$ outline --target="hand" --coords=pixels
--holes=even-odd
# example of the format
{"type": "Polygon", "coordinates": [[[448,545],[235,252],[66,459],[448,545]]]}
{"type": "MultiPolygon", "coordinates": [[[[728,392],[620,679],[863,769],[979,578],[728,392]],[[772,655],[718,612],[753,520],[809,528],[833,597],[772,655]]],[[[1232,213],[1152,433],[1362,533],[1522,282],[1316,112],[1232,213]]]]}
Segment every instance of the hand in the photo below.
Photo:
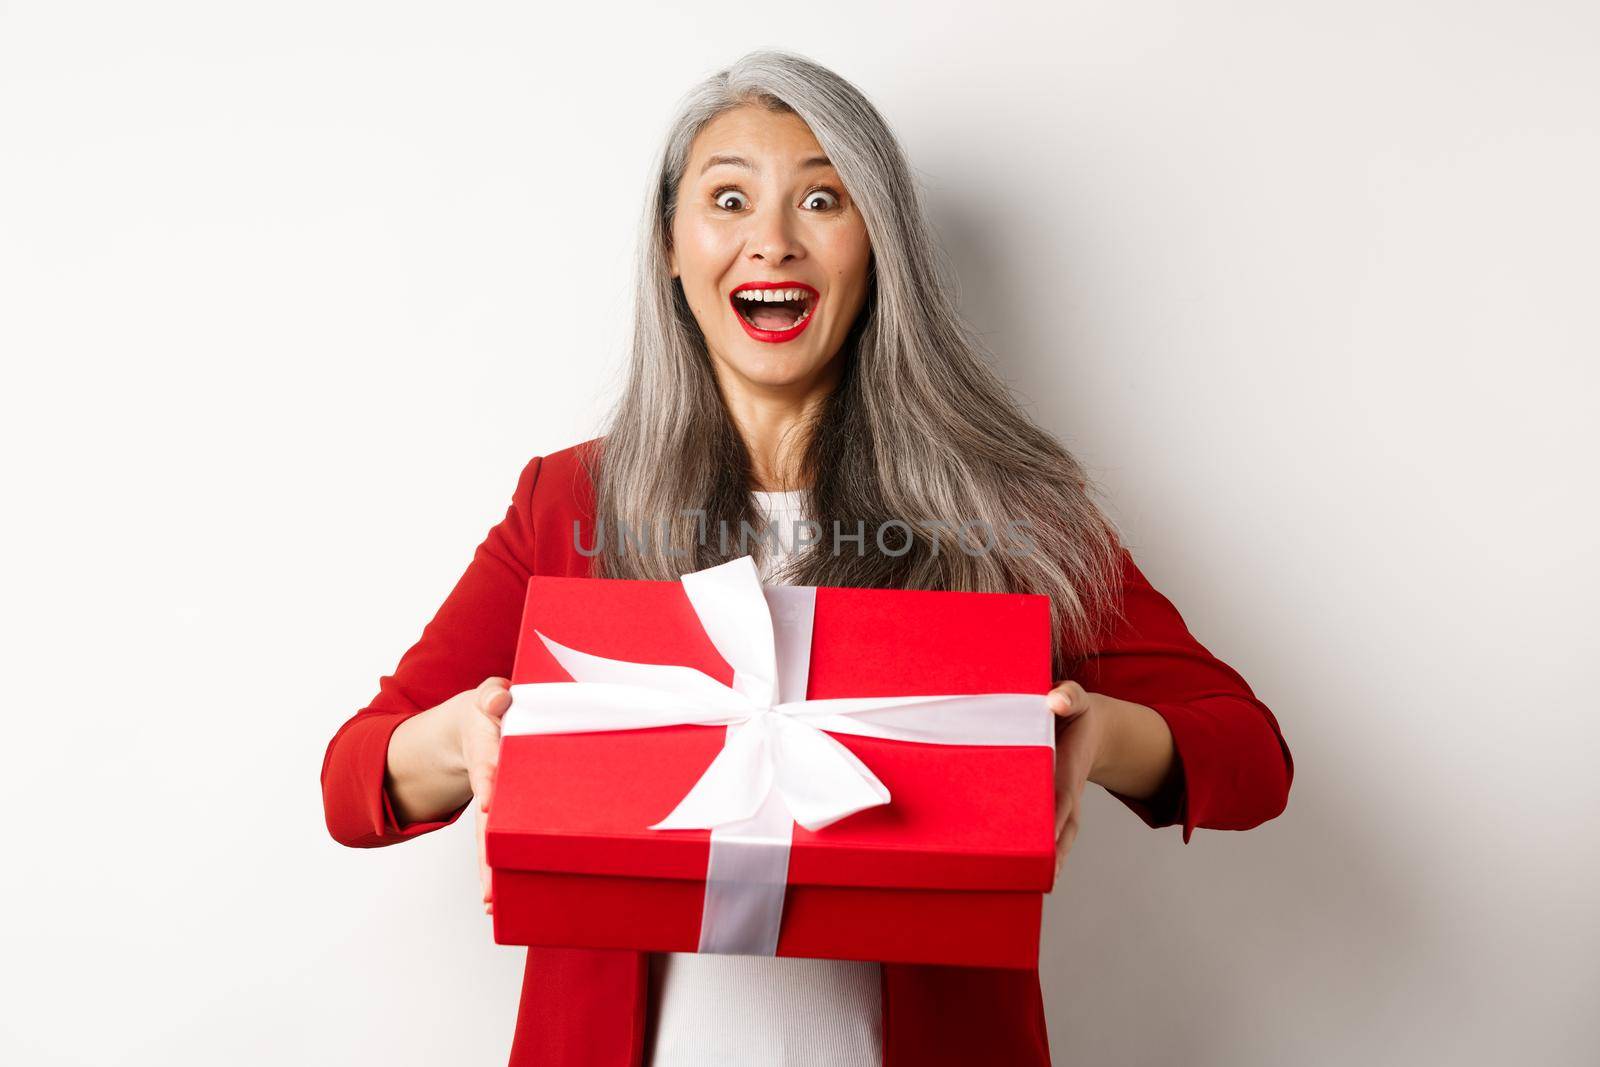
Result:
{"type": "Polygon", "coordinates": [[[486,824],[498,759],[501,721],[511,702],[508,690],[510,683],[506,678],[490,677],[474,690],[467,691],[454,698],[458,702],[457,719],[462,763],[466,768],[474,799],[478,863],[485,913],[492,914],[491,878],[486,853],[486,824]]]}
{"type": "Polygon", "coordinates": [[[1105,705],[1096,695],[1087,692],[1076,681],[1062,681],[1048,694],[1047,704],[1056,715],[1056,823],[1056,868],[1057,874],[1078,832],[1081,798],[1086,782],[1099,760],[1106,736],[1105,705]]]}

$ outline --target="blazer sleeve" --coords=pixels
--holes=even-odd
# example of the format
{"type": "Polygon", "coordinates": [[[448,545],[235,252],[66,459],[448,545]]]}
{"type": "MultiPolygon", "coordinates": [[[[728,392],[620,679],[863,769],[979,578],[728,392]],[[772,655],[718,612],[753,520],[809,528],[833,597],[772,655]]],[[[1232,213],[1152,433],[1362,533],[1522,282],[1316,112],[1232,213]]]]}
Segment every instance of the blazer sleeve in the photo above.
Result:
{"type": "Polygon", "coordinates": [[[1166,721],[1174,741],[1177,766],[1163,793],[1143,801],[1110,791],[1153,828],[1181,824],[1183,842],[1188,843],[1195,828],[1246,830],[1279,815],[1285,808],[1293,773],[1293,759],[1274,715],[1235,670],[1209,652],[1192,636],[1174,605],[1150,584],[1125,549],[1122,561],[1123,615],[1099,650],[1077,662],[1070,677],[1089,691],[1150,706],[1166,721]]]}
{"type": "Polygon", "coordinates": [[[523,468],[505,517],[487,532],[467,568],[414,645],[402,656],[394,672],[380,679],[378,695],[342,725],[330,740],[320,772],[327,830],[337,842],[354,848],[391,845],[454,823],[470,802],[440,820],[399,824],[386,786],[387,752],[391,734],[406,719],[482,682],[486,677],[510,676],[534,550],[535,532],[531,518],[532,496],[543,458],[535,457],[523,468]]]}

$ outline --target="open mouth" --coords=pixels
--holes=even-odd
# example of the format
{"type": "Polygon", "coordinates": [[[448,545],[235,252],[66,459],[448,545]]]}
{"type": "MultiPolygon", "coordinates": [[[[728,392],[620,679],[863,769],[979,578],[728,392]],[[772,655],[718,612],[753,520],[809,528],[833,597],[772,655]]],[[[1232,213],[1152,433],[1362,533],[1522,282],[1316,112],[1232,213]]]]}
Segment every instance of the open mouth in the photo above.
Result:
{"type": "Polygon", "coordinates": [[[730,301],[747,333],[760,341],[784,341],[798,335],[811,320],[819,295],[812,287],[796,283],[748,283],[735,289],[730,295],[730,301]]]}

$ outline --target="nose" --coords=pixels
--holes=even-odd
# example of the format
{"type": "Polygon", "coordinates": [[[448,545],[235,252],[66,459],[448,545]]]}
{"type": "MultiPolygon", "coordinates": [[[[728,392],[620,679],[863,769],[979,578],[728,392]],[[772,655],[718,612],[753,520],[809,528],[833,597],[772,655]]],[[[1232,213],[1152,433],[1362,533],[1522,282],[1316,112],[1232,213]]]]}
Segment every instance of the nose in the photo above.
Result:
{"type": "Polygon", "coordinates": [[[747,254],[752,261],[759,261],[769,266],[778,266],[805,257],[805,249],[796,234],[788,213],[780,207],[764,211],[758,211],[752,223],[753,228],[748,237],[747,254]]]}

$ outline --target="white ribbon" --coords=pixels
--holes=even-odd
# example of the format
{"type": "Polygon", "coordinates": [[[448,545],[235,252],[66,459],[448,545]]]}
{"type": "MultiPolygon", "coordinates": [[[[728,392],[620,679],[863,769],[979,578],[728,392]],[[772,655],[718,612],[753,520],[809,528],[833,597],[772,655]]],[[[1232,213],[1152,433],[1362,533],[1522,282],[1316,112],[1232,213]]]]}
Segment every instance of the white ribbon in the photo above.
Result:
{"type": "Polygon", "coordinates": [[[775,955],[794,823],[815,831],[861,810],[890,803],[890,791],[832,732],[934,744],[1054,746],[1054,719],[1043,694],[1001,693],[806,700],[815,587],[763,586],[749,554],[680,578],[694,610],[717,651],[735,671],[731,688],[694,668],[608,659],[567,647],[534,630],[573,682],[513,684],[501,735],[595,732],[690,724],[728,726],[723,748],[675,808],[649,830],[712,829],[699,952],[775,955]]]}

